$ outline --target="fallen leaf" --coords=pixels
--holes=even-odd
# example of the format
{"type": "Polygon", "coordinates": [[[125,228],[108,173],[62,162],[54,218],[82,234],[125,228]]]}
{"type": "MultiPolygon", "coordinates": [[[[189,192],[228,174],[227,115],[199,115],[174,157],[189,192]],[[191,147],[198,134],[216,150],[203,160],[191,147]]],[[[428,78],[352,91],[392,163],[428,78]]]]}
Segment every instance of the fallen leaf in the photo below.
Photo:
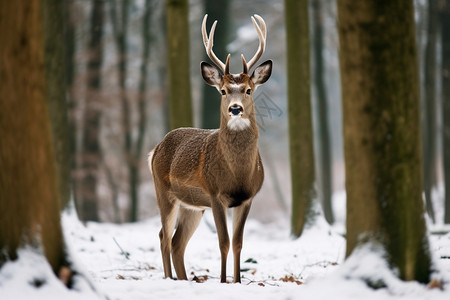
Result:
{"type": "Polygon", "coordinates": [[[427,288],[430,289],[438,289],[443,290],[443,288],[442,284],[438,279],[434,278],[428,283],[427,288]]]}
{"type": "Polygon", "coordinates": [[[298,285],[302,285],[303,283],[302,281],[298,280],[296,280],[291,274],[290,276],[286,275],[284,275],[286,276],[281,278],[278,280],[285,282],[289,282],[296,283],[298,285]]]}
{"type": "Polygon", "coordinates": [[[208,280],[208,276],[207,275],[197,276],[194,275],[193,279],[192,280],[198,283],[202,283],[208,280]]]}

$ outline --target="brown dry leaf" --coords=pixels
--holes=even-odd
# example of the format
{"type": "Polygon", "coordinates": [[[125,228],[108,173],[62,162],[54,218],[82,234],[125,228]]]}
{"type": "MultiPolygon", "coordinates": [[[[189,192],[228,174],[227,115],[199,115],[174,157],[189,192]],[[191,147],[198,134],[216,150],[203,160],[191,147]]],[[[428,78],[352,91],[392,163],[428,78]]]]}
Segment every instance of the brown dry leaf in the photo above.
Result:
{"type": "Polygon", "coordinates": [[[65,266],[64,266],[62,267],[61,267],[58,273],[58,278],[62,281],[65,286],[68,286],[73,275],[73,274],[72,270],[65,266]]]}
{"type": "Polygon", "coordinates": [[[255,275],[257,271],[255,268],[251,273],[253,275],[255,275]]]}
{"type": "Polygon", "coordinates": [[[443,290],[443,286],[441,282],[438,279],[434,278],[428,283],[427,288],[430,289],[438,289],[443,290]]]}
{"type": "Polygon", "coordinates": [[[279,279],[279,280],[284,282],[288,282],[297,283],[295,284],[300,285],[304,283],[300,281],[295,279],[292,275],[288,276],[289,275],[284,275],[286,276],[279,279]]]}
{"type": "Polygon", "coordinates": [[[125,278],[125,277],[119,274],[118,274],[116,278],[117,279],[124,280],[125,278]]]}
{"type": "Polygon", "coordinates": [[[258,283],[258,286],[266,287],[265,286],[263,283],[258,283]]]}
{"type": "Polygon", "coordinates": [[[143,268],[145,270],[156,270],[156,267],[152,266],[148,264],[145,264],[143,268]]]}
{"type": "Polygon", "coordinates": [[[208,276],[206,275],[203,275],[199,276],[195,276],[193,277],[193,281],[194,281],[198,283],[202,283],[208,280],[208,276]]]}

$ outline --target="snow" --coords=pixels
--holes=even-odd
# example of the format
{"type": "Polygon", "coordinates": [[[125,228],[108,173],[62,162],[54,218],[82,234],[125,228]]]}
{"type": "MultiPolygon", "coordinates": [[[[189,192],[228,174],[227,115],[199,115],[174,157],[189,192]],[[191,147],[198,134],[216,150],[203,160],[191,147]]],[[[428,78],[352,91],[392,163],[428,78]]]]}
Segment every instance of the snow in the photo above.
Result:
{"type": "MultiPolygon", "coordinates": [[[[80,223],[74,213],[65,212],[62,219],[66,239],[74,265],[82,273],[75,277],[74,290],[67,290],[52,274],[50,267],[35,250],[23,249],[18,260],[6,264],[0,271],[0,299],[106,299],[117,300],[164,299],[262,299],[450,299],[450,290],[430,289],[416,282],[401,282],[387,266],[381,250],[373,247],[360,249],[344,262],[345,252],[345,240],[340,233],[342,226],[330,227],[321,218],[316,225],[306,230],[300,239],[292,239],[289,235],[288,219],[276,223],[264,224],[252,219],[248,220],[245,228],[244,245],[241,256],[242,284],[220,284],[220,255],[216,234],[212,229],[213,220],[210,212],[206,212],[202,222],[188,245],[185,256],[185,262],[189,281],[178,281],[164,278],[159,248],[159,237],[160,221],[158,217],[132,224],[80,223]],[[362,279],[371,277],[374,284],[382,282],[386,287],[375,290],[369,287],[362,279]],[[193,281],[194,276],[205,281],[201,283],[193,281]],[[43,282],[39,288],[30,282],[43,282]]],[[[450,233],[430,235],[431,249],[437,270],[433,277],[447,284],[450,282],[450,260],[442,257],[450,257],[450,233]]],[[[231,250],[228,259],[227,273],[231,283],[233,271],[231,250]]]]}

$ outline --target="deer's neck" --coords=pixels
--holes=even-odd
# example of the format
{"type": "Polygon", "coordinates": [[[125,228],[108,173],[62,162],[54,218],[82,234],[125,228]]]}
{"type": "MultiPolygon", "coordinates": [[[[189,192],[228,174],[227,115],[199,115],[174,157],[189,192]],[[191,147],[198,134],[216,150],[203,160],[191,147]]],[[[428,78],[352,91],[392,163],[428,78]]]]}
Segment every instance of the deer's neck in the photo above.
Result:
{"type": "Polygon", "coordinates": [[[258,138],[259,134],[255,117],[249,119],[250,121],[250,125],[242,130],[233,130],[228,127],[226,121],[222,117],[219,133],[219,137],[218,146],[224,157],[230,163],[230,167],[234,168],[235,167],[241,170],[254,167],[257,162],[258,156],[258,138]]]}

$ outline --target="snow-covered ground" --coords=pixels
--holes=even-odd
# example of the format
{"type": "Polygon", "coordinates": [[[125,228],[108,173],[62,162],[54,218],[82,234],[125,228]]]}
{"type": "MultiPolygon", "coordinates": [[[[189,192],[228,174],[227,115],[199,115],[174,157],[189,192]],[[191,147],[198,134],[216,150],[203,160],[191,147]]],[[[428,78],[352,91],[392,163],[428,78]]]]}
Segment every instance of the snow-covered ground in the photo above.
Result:
{"type": "MultiPolygon", "coordinates": [[[[58,280],[52,278],[50,268],[32,250],[22,250],[20,260],[4,266],[0,273],[0,300],[15,299],[101,299],[103,295],[112,300],[165,299],[353,299],[450,299],[450,290],[430,289],[415,282],[403,283],[391,274],[375,248],[356,254],[344,263],[345,241],[341,235],[323,222],[305,232],[301,238],[296,240],[290,238],[287,220],[274,224],[263,224],[251,219],[247,221],[242,254],[242,284],[223,284],[219,283],[220,259],[217,238],[210,225],[214,223],[211,214],[207,213],[190,242],[186,251],[185,260],[189,281],[179,281],[164,279],[158,237],[160,222],[157,217],[139,223],[122,225],[90,223],[84,225],[78,221],[74,213],[64,213],[63,225],[70,252],[76,266],[84,272],[84,276],[78,276],[75,285],[79,292],[65,290],[58,280]],[[377,276],[387,284],[386,288],[372,290],[361,279],[366,276],[377,276]],[[95,294],[89,286],[89,281],[99,293],[95,294]],[[26,282],[35,282],[36,288],[26,282]]],[[[435,278],[450,284],[450,233],[430,235],[432,253],[440,273],[436,274],[435,278]]],[[[232,282],[232,255],[230,251],[227,273],[232,282]]]]}

